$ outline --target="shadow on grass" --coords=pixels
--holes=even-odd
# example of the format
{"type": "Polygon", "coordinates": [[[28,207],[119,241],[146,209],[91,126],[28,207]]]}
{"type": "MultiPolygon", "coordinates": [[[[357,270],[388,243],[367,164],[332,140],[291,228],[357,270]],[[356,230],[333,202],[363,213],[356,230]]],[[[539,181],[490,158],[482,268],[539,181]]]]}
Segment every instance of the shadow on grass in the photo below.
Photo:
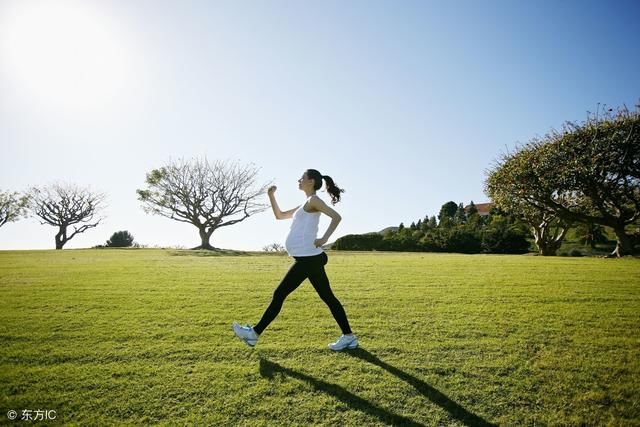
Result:
{"type": "MultiPolygon", "coordinates": [[[[323,381],[293,369],[287,368],[268,360],[260,355],[260,375],[266,378],[272,378],[277,374],[286,375],[306,382],[317,390],[328,394],[357,410],[367,413],[379,419],[384,423],[395,425],[418,426],[423,425],[409,418],[395,414],[368,401],[352,393],[338,385],[323,381]]],[[[414,387],[420,394],[449,413],[451,417],[468,426],[496,426],[482,418],[470,412],[438,390],[421,380],[381,360],[366,350],[360,348],[346,352],[350,356],[366,361],[383,369],[414,387]]]]}
{"type": "Polygon", "coordinates": [[[423,426],[423,424],[418,423],[406,417],[401,416],[388,411],[348,391],[341,386],[323,381],[310,376],[298,371],[284,367],[274,362],[269,361],[260,355],[260,375],[267,378],[272,378],[277,374],[281,374],[304,381],[313,387],[318,391],[328,394],[357,410],[367,413],[379,419],[386,424],[409,426],[423,426]]]}
{"type": "Polygon", "coordinates": [[[383,361],[373,354],[362,348],[358,348],[345,352],[350,356],[366,361],[383,369],[414,387],[422,395],[448,412],[450,416],[466,425],[473,426],[495,426],[495,425],[470,412],[438,390],[425,382],[383,361]]]}

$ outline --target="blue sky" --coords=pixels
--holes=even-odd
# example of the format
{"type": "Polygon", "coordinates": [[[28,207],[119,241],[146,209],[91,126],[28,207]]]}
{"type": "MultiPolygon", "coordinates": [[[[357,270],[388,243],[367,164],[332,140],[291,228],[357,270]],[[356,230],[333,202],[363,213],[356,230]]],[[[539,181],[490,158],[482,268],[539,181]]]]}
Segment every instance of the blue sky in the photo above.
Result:
{"type": "MultiPolygon", "coordinates": [[[[295,181],[307,167],[332,176],[347,191],[337,209],[344,219],[330,240],[346,234],[370,232],[437,213],[444,202],[486,202],[482,187],[486,169],[504,151],[571,120],[581,120],[599,104],[634,106],[640,97],[640,3],[633,1],[577,1],[549,2],[483,1],[216,2],[174,1],[49,2],[1,0],[0,13],[0,189],[17,191],[58,181],[88,186],[109,196],[103,225],[75,237],[66,248],[89,247],[106,241],[114,231],[129,230],[141,244],[191,247],[199,244],[196,227],[143,213],[134,191],[144,185],[145,173],[171,159],[205,156],[211,159],[237,159],[260,166],[260,181],[278,184],[277,197],[282,208],[295,207],[303,197],[295,181]]],[[[212,244],[219,247],[255,250],[275,241],[283,244],[289,224],[265,212],[213,234],[212,244]]],[[[55,229],[30,218],[0,227],[0,249],[52,248],[55,229]]]]}

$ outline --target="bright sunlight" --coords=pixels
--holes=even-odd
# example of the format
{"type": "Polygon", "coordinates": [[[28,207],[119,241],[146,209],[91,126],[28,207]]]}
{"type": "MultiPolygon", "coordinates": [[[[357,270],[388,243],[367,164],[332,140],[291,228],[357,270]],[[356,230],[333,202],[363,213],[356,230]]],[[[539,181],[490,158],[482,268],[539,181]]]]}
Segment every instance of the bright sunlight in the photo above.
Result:
{"type": "Polygon", "coordinates": [[[105,16],[85,2],[9,2],[0,8],[0,63],[17,91],[24,94],[24,101],[48,108],[60,109],[74,112],[103,109],[109,106],[122,94],[128,68],[125,47],[112,22],[105,16]]]}

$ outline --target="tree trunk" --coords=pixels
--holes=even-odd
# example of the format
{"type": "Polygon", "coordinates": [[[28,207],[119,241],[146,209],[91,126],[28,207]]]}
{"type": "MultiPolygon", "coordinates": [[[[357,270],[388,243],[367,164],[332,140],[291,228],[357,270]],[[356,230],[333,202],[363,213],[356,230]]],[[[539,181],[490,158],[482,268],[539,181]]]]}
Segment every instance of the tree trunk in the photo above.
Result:
{"type": "Polygon", "coordinates": [[[631,255],[633,251],[633,237],[627,234],[626,235],[624,226],[613,228],[617,238],[617,244],[615,250],[609,255],[612,257],[620,257],[624,255],[631,255]]]}
{"type": "Polygon", "coordinates": [[[66,226],[60,226],[59,231],[55,236],[55,240],[56,250],[61,250],[67,241],[66,232],[66,226]]]}
{"type": "Polygon", "coordinates": [[[540,254],[544,256],[551,256],[555,255],[555,250],[554,252],[548,243],[546,236],[546,231],[545,227],[541,226],[533,226],[532,230],[534,237],[534,241],[538,249],[540,254]]]}
{"type": "Polygon", "coordinates": [[[212,250],[216,250],[218,249],[210,245],[210,238],[214,230],[215,229],[212,229],[206,230],[206,228],[202,228],[198,230],[200,235],[201,241],[201,245],[194,248],[192,249],[197,250],[197,249],[212,250]]]}
{"type": "Polygon", "coordinates": [[[540,245],[539,243],[539,253],[544,256],[555,256],[557,251],[557,249],[551,246],[554,246],[552,245],[540,245]]]}
{"type": "Polygon", "coordinates": [[[568,227],[555,226],[554,234],[551,236],[551,226],[548,222],[544,221],[542,223],[532,226],[532,230],[535,243],[539,250],[539,253],[544,256],[555,256],[557,251],[560,247],[568,229],[568,227]]]}
{"type": "Polygon", "coordinates": [[[536,245],[537,245],[539,249],[539,253],[544,256],[555,256],[562,242],[554,241],[536,241],[536,245]]]}

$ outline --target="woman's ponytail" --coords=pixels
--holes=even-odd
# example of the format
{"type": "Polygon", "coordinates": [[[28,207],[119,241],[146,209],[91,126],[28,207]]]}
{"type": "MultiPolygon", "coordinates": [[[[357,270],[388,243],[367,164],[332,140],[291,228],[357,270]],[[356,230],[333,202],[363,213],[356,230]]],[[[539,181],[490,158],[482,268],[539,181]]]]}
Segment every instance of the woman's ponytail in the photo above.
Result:
{"type": "Polygon", "coordinates": [[[326,190],[331,196],[331,203],[334,205],[340,201],[340,194],[345,190],[338,187],[330,176],[322,176],[326,183],[326,190]]]}
{"type": "Polygon", "coordinates": [[[332,178],[328,176],[319,174],[321,173],[314,169],[308,169],[306,172],[308,178],[315,180],[314,190],[319,190],[322,186],[323,179],[326,183],[326,191],[330,194],[331,198],[331,203],[334,205],[340,201],[340,194],[344,192],[344,189],[339,188],[334,182],[332,178]]]}

